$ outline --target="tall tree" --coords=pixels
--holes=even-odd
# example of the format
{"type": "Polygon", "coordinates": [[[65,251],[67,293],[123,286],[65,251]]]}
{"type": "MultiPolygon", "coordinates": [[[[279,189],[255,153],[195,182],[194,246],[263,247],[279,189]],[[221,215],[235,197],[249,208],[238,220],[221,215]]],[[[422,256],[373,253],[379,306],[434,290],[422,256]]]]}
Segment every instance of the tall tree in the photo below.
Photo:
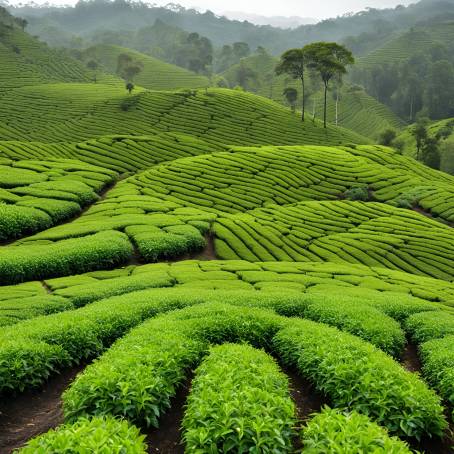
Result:
{"type": "Polygon", "coordinates": [[[314,69],[321,77],[324,87],[324,128],[328,127],[326,118],[327,110],[327,93],[330,81],[335,77],[341,79],[343,74],[347,72],[346,67],[354,63],[354,58],[350,50],[339,44],[332,42],[318,42],[307,45],[302,49],[308,63],[308,67],[314,69]]]}
{"type": "Polygon", "coordinates": [[[305,117],[305,73],[308,62],[306,52],[302,48],[289,49],[281,55],[280,60],[275,70],[277,75],[288,74],[295,79],[300,79],[302,86],[302,120],[304,123],[305,117]]]}

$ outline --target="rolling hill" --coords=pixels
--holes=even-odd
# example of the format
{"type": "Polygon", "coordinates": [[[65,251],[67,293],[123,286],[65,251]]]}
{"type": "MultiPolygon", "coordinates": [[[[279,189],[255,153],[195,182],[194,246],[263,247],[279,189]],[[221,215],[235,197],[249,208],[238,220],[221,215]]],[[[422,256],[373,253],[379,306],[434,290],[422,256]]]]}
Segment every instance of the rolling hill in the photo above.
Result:
{"type": "Polygon", "coordinates": [[[192,90],[172,92],[148,91],[138,87],[132,95],[128,95],[123,87],[93,84],[48,84],[11,90],[1,98],[0,115],[0,139],[57,142],[79,141],[104,135],[121,134],[152,134],[162,132],[174,132],[199,137],[208,142],[236,145],[316,143],[336,144],[349,143],[365,143],[369,140],[343,128],[330,127],[325,130],[320,123],[307,122],[303,124],[285,108],[274,102],[255,95],[238,91],[222,89],[192,90]]]}
{"type": "MultiPolygon", "coordinates": [[[[78,61],[68,56],[65,51],[52,49],[20,29],[17,25],[0,27],[0,80],[0,94],[11,89],[48,83],[67,82],[92,82],[92,73],[78,61]]],[[[104,74],[100,74],[99,79],[104,83],[109,84],[118,83],[117,78],[104,74]]]]}
{"type": "MultiPolygon", "coordinates": [[[[198,77],[147,58],[142,80],[130,95],[114,77],[104,83],[67,76],[65,67],[43,69],[50,54],[43,48],[43,57],[29,65],[35,76],[0,92],[0,452],[28,454],[39,452],[176,452],[377,452],[441,454],[451,452],[454,412],[454,176],[427,167],[411,158],[350,130],[301,119],[280,103],[246,91],[207,87],[194,89],[198,77]]],[[[341,100],[341,119],[370,136],[395,119],[365,95],[347,88],[341,100]]],[[[117,57],[125,49],[96,47],[106,69],[112,71],[117,57]]],[[[9,60],[15,73],[20,73],[20,60],[9,60]]],[[[97,19],[87,16],[87,28],[97,19]]],[[[446,129],[447,122],[432,127],[446,129]]],[[[63,65],[56,55],[54,65],[63,65]]]]}
{"type": "Polygon", "coordinates": [[[444,22],[439,22],[434,25],[414,27],[397,37],[392,39],[380,48],[375,50],[366,56],[358,60],[358,65],[366,67],[385,63],[390,64],[405,60],[417,53],[426,52],[435,44],[442,44],[449,48],[454,37],[454,22],[448,20],[444,22]]]}
{"type": "Polygon", "coordinates": [[[108,73],[115,74],[117,66],[118,56],[122,54],[130,55],[134,60],[142,63],[143,68],[139,75],[134,79],[135,83],[145,88],[156,90],[170,90],[207,87],[210,83],[207,77],[201,76],[179,67],[159,60],[139,52],[129,49],[111,45],[98,45],[85,50],[83,53],[84,58],[89,59],[93,59],[101,64],[108,73]]]}

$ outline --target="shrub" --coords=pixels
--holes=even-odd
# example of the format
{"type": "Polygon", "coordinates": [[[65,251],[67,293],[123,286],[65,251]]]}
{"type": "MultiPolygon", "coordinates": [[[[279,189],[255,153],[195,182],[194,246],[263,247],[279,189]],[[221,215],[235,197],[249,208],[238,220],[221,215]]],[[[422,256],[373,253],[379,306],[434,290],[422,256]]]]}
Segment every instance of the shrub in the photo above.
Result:
{"type": "Polygon", "coordinates": [[[145,454],[147,450],[144,440],[145,436],[140,434],[139,430],[125,421],[115,419],[111,417],[87,419],[83,418],[77,421],[73,424],[67,424],[52,430],[29,441],[26,446],[16,451],[15,454],[44,454],[61,452],[76,453],[81,453],[138,454],[145,454]]]}
{"type": "Polygon", "coordinates": [[[292,451],[292,441],[295,412],[295,407],[289,394],[288,379],[279,369],[274,360],[264,352],[245,345],[226,344],[211,348],[209,355],[196,370],[183,421],[183,437],[187,452],[277,452],[283,453],[292,451]]]}
{"type": "Polygon", "coordinates": [[[429,340],[443,337],[447,335],[454,335],[454,314],[442,311],[431,312],[424,312],[411,315],[407,320],[405,324],[405,328],[410,335],[413,341],[419,344],[429,340]]]}
{"type": "Polygon", "coordinates": [[[354,410],[367,416],[397,435],[420,438],[425,435],[441,436],[446,424],[439,398],[416,376],[406,371],[388,356],[371,345],[355,337],[332,328],[304,320],[292,320],[288,327],[280,331],[274,338],[274,348],[286,365],[296,367],[301,374],[311,380],[322,393],[328,396],[335,407],[348,410],[354,410]]]}
{"type": "Polygon", "coordinates": [[[368,201],[370,197],[369,196],[369,191],[367,185],[353,185],[351,188],[344,192],[344,195],[347,200],[354,201],[368,201]]]}
{"type": "MultiPolygon", "coordinates": [[[[158,427],[160,415],[169,407],[171,398],[191,367],[199,361],[211,343],[220,343],[239,340],[248,341],[255,345],[267,345],[269,339],[278,326],[278,319],[271,313],[254,309],[246,310],[223,304],[203,304],[148,321],[132,331],[114,346],[99,360],[84,371],[63,395],[65,419],[74,420],[81,416],[112,414],[122,416],[141,425],[158,427]]],[[[182,293],[184,304],[194,304],[198,299],[194,296],[191,301],[182,293]]]]}
{"type": "Polygon", "coordinates": [[[352,452],[366,454],[408,454],[412,452],[407,444],[395,437],[390,437],[386,430],[374,423],[365,416],[355,412],[345,413],[325,407],[320,414],[315,415],[309,422],[302,432],[302,439],[303,445],[302,454],[332,454],[352,452]]]}
{"type": "Polygon", "coordinates": [[[125,234],[114,231],[104,231],[99,233],[79,238],[74,238],[43,245],[30,245],[10,246],[3,248],[0,252],[0,281],[4,284],[15,283],[35,279],[42,279],[79,273],[95,269],[110,268],[125,262],[132,253],[132,247],[125,234]]]}
{"type": "Polygon", "coordinates": [[[25,234],[29,234],[49,227],[53,224],[49,215],[37,209],[19,206],[4,204],[0,202],[0,241],[3,241],[17,238],[25,234]]]}
{"type": "Polygon", "coordinates": [[[451,419],[454,423],[454,334],[440,339],[436,339],[423,343],[419,348],[420,355],[423,365],[423,371],[424,375],[449,405],[451,409],[451,419]]]}

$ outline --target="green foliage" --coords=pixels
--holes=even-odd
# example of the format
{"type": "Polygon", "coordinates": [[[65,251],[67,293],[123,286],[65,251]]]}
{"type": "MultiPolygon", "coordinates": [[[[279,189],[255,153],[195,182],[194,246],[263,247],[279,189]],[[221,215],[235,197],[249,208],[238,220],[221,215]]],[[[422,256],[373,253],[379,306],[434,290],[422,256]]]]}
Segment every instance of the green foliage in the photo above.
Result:
{"type": "Polygon", "coordinates": [[[106,231],[89,236],[64,240],[53,244],[42,244],[4,247],[0,252],[0,279],[4,284],[21,282],[34,279],[40,279],[73,274],[95,269],[112,268],[126,261],[133,251],[125,235],[119,232],[106,231]]]}
{"type": "Polygon", "coordinates": [[[441,312],[426,312],[412,315],[406,320],[405,327],[406,331],[408,332],[415,343],[420,344],[429,340],[443,337],[449,335],[454,335],[454,314],[441,312]]]}
{"type": "Polygon", "coordinates": [[[397,132],[393,129],[385,129],[380,133],[379,138],[378,140],[381,145],[388,146],[392,146],[393,143],[397,136],[397,132]]]}
{"type": "Polygon", "coordinates": [[[388,353],[397,357],[399,356],[405,344],[405,336],[398,322],[385,315],[379,310],[369,305],[367,300],[364,302],[354,299],[347,301],[340,299],[340,301],[327,301],[325,297],[315,298],[312,301],[309,296],[307,309],[303,310],[303,317],[319,322],[325,323],[355,335],[370,342],[377,347],[388,353]]]}
{"type": "Polygon", "coordinates": [[[37,295],[35,296],[16,298],[8,298],[10,299],[0,301],[0,326],[4,326],[14,324],[26,319],[33,318],[42,315],[46,315],[75,308],[70,301],[60,297],[51,295],[37,295]]]}
{"type": "Polygon", "coordinates": [[[370,196],[369,195],[369,190],[367,186],[365,185],[353,185],[351,188],[346,191],[345,191],[344,195],[347,200],[356,201],[368,201],[370,196]]]}
{"type": "Polygon", "coordinates": [[[387,432],[383,428],[372,422],[366,417],[355,412],[347,413],[343,413],[337,410],[325,407],[320,414],[315,415],[304,429],[302,435],[303,447],[302,452],[306,454],[332,454],[342,452],[360,452],[366,454],[409,454],[412,452],[406,443],[403,442],[396,437],[390,437],[387,432]]]}
{"type": "Polygon", "coordinates": [[[264,352],[245,345],[224,344],[210,349],[209,355],[196,370],[183,421],[183,437],[187,452],[235,452],[242,453],[258,450],[262,452],[290,452],[292,448],[292,441],[295,412],[295,408],[289,394],[288,379],[279,369],[275,361],[264,352]]]}
{"type": "Polygon", "coordinates": [[[313,322],[300,320],[294,322],[278,333],[274,339],[274,348],[286,365],[297,367],[299,373],[314,382],[318,390],[327,396],[336,408],[354,410],[367,416],[397,435],[420,438],[425,435],[441,435],[446,426],[439,398],[416,376],[404,370],[388,356],[361,340],[348,334],[341,333],[333,328],[324,327],[313,322]],[[370,395],[376,396],[371,400],[370,395]]]}
{"type": "Polygon", "coordinates": [[[451,407],[451,420],[454,421],[454,340],[454,335],[449,335],[443,338],[431,340],[420,345],[419,350],[420,355],[423,365],[423,374],[451,407]]]}
{"type": "MultiPolygon", "coordinates": [[[[142,53],[128,48],[107,44],[98,44],[84,51],[85,58],[96,58],[110,73],[115,73],[119,56],[123,54],[127,54],[135,61],[140,61],[142,65],[142,70],[133,77],[136,84],[148,89],[159,90],[169,90],[206,87],[209,83],[206,77],[194,73],[175,65],[164,62],[158,54],[155,58],[146,53],[142,53]]],[[[175,63],[175,61],[170,61],[170,63],[175,63]]]]}
{"type": "Polygon", "coordinates": [[[99,453],[103,452],[115,454],[122,454],[126,452],[132,454],[144,454],[147,452],[144,440],[145,436],[140,434],[139,430],[124,420],[119,420],[109,417],[104,418],[80,419],[73,424],[69,424],[61,426],[35,438],[28,442],[26,446],[16,451],[17,454],[44,454],[52,452],[71,452],[76,453],[95,452],[99,453]]]}
{"type": "Polygon", "coordinates": [[[42,230],[51,226],[51,219],[47,214],[33,208],[28,208],[20,206],[8,205],[0,203],[0,241],[16,238],[28,233],[34,233],[35,231],[42,230]]]}
{"type": "MultiPolygon", "coordinates": [[[[250,93],[216,88],[201,90],[168,92],[148,91],[140,87],[140,76],[136,78],[134,96],[139,96],[139,101],[135,109],[126,113],[118,107],[121,100],[128,96],[123,85],[91,84],[45,84],[34,87],[26,87],[5,93],[0,108],[0,129],[3,140],[21,140],[45,142],[78,142],[104,135],[152,135],[156,133],[170,132],[194,136],[217,146],[224,144],[232,145],[313,144],[368,143],[367,139],[346,129],[330,127],[327,132],[323,131],[318,121],[301,126],[301,122],[284,106],[250,93]],[[21,116],[11,118],[10,111],[21,105],[21,116]],[[228,117],[228,128],[224,122],[228,117]],[[25,115],[28,122],[22,121],[25,115]]],[[[201,86],[196,83],[191,87],[201,86]]]]}
{"type": "MultiPolygon", "coordinates": [[[[160,416],[170,405],[170,399],[175,393],[178,386],[186,376],[188,370],[198,361],[210,342],[219,343],[237,340],[249,341],[262,346],[276,327],[276,317],[270,313],[252,309],[247,310],[219,304],[191,308],[152,320],[138,327],[117,343],[98,362],[85,369],[63,396],[65,417],[72,420],[84,415],[101,415],[108,414],[121,415],[144,426],[158,426],[160,416]]],[[[193,296],[192,304],[198,299],[193,296]]]]}

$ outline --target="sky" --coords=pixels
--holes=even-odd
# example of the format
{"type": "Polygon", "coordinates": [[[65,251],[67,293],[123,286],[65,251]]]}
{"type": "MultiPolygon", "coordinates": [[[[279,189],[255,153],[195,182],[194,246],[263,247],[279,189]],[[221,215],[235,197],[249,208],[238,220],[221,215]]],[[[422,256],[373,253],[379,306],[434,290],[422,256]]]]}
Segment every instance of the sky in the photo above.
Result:
{"type": "MultiPolygon", "coordinates": [[[[307,0],[282,0],[276,1],[264,0],[174,0],[171,2],[180,4],[186,7],[194,7],[201,10],[209,9],[217,14],[221,14],[227,11],[241,11],[247,13],[251,13],[268,16],[291,16],[310,17],[320,19],[334,17],[349,12],[356,12],[364,9],[370,7],[380,8],[393,7],[399,4],[407,4],[416,2],[418,0],[325,0],[321,1],[307,0]]],[[[39,4],[47,2],[58,4],[74,4],[78,0],[33,0],[39,4]]],[[[148,2],[164,5],[172,0],[148,0],[148,2]]],[[[28,0],[9,0],[9,4],[28,3],[28,0]]]]}

